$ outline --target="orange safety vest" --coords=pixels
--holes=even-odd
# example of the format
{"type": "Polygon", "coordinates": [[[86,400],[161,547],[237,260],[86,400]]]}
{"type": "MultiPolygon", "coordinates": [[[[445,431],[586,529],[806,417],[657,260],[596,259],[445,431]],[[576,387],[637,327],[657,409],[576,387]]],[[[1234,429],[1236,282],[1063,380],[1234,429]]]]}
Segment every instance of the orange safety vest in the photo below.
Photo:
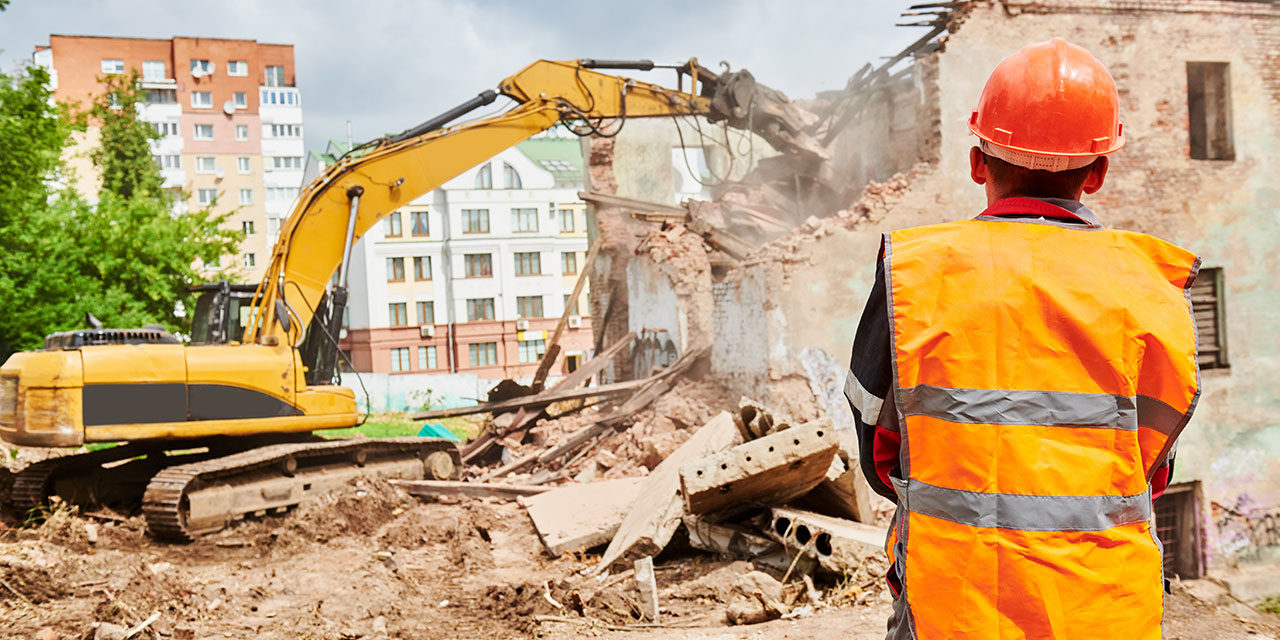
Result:
{"type": "MultiPolygon", "coordinates": [[[[1145,234],[1105,229],[1095,222],[1071,226],[1048,219],[1003,218],[985,214],[972,220],[907,229],[885,235],[884,255],[893,343],[894,393],[901,436],[901,479],[893,479],[900,502],[887,549],[903,588],[890,624],[890,639],[1160,639],[1163,612],[1162,551],[1154,532],[1149,480],[1189,418],[1199,395],[1196,334],[1187,291],[1199,267],[1197,256],[1145,234]]],[[[998,203],[1007,209],[1026,199],[998,203]]]]}

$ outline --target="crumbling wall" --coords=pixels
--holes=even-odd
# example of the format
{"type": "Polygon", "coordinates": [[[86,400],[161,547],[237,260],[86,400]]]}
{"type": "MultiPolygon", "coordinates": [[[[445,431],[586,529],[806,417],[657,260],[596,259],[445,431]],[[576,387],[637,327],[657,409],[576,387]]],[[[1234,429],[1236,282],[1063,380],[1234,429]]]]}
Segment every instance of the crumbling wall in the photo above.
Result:
{"type": "Polygon", "coordinates": [[[633,359],[637,376],[646,376],[650,366],[671,363],[684,351],[709,347],[713,340],[712,323],[713,302],[710,263],[701,238],[689,232],[681,224],[650,231],[635,252],[637,257],[627,263],[628,325],[640,340],[633,359]]]}

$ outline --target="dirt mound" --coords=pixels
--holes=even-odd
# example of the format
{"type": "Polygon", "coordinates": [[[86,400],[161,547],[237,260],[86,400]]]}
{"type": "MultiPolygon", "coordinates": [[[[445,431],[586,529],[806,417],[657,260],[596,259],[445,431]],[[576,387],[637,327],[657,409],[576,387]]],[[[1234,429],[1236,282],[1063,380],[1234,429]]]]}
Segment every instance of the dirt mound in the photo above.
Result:
{"type": "Polygon", "coordinates": [[[382,479],[356,479],[345,487],[317,497],[301,505],[289,518],[280,535],[323,543],[343,536],[366,537],[371,536],[383,526],[410,508],[420,503],[405,492],[382,479]]]}
{"type": "Polygon", "coordinates": [[[485,594],[483,607],[493,618],[509,622],[520,631],[529,632],[536,630],[537,624],[534,617],[540,615],[564,615],[568,613],[582,614],[582,605],[580,597],[567,581],[556,581],[546,580],[541,583],[533,582],[522,582],[514,584],[500,584],[491,586],[485,594]]]}
{"type": "Polygon", "coordinates": [[[457,505],[421,505],[407,511],[378,531],[375,538],[383,545],[394,548],[416,549],[429,545],[443,545],[451,565],[460,571],[469,572],[494,567],[493,552],[495,531],[507,525],[495,517],[487,504],[477,501],[457,505]],[[443,515],[441,509],[448,509],[443,515]]]}
{"type": "Polygon", "coordinates": [[[61,581],[57,579],[46,569],[34,564],[6,558],[0,558],[0,580],[3,580],[4,588],[0,590],[0,600],[11,599],[20,599],[37,604],[62,597],[70,593],[70,589],[61,581]]]}

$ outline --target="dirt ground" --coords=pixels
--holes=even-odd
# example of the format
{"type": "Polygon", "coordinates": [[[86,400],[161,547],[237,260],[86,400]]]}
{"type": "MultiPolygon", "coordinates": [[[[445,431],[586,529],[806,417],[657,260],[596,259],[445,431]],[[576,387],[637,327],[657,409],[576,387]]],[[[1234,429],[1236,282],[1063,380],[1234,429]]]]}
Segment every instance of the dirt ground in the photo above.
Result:
{"type": "MultiPolygon", "coordinates": [[[[857,586],[826,590],[824,598],[868,603],[823,610],[804,617],[733,628],[723,622],[729,583],[751,567],[678,548],[660,557],[656,572],[665,627],[637,626],[633,581],[625,577],[601,582],[578,575],[594,557],[547,557],[522,507],[510,502],[467,500],[451,504],[422,502],[381,481],[361,481],[287,515],[246,522],[188,546],[157,543],[144,536],[142,519],[77,515],[70,509],[55,509],[42,525],[22,527],[10,517],[0,536],[0,617],[5,637],[47,640],[92,637],[96,623],[113,623],[128,627],[158,613],[160,617],[137,637],[198,640],[219,638],[328,639],[582,638],[679,639],[882,638],[889,605],[877,590],[859,594],[857,586]]],[[[1179,591],[1170,598],[1167,638],[1241,639],[1280,638],[1280,626],[1244,621],[1179,591]]]]}

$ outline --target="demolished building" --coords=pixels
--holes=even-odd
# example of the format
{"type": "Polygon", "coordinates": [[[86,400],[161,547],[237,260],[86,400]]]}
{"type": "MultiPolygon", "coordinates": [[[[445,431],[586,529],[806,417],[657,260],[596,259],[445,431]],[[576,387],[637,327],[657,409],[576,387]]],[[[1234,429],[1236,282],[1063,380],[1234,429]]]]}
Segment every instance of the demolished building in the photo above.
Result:
{"type": "MultiPolygon", "coordinates": [[[[1107,226],[1147,232],[1201,254],[1205,267],[1191,292],[1200,340],[1202,394],[1195,417],[1180,440],[1173,488],[1157,521],[1174,574],[1198,576],[1206,562],[1218,566],[1280,558],[1280,395],[1272,382],[1280,372],[1280,284],[1280,183],[1280,6],[1275,2],[1211,0],[1005,0],[935,3],[914,8],[928,32],[919,41],[878,68],[862,68],[841,91],[826,92],[804,105],[817,116],[812,131],[830,152],[824,176],[812,177],[760,157],[736,156],[756,169],[712,188],[713,202],[676,203],[669,180],[673,147],[708,143],[666,122],[624,129],[616,138],[584,140],[589,161],[587,196],[596,234],[604,240],[591,282],[597,346],[634,331],[641,368],[672,361],[684,352],[710,346],[710,375],[726,387],[745,391],[804,420],[826,415],[840,428],[852,425],[842,393],[853,335],[870,286],[882,231],[972,217],[984,208],[984,193],[968,179],[967,154],[974,141],[965,126],[985,80],[1000,59],[1028,43],[1061,36],[1088,48],[1111,69],[1119,89],[1128,146],[1112,157],[1107,187],[1086,200],[1107,226]],[[793,186],[781,190],[779,178],[793,177],[793,186]]],[[[632,359],[612,372],[615,380],[643,375],[632,359]]],[[[725,159],[708,152],[708,164],[726,174],[725,159]]]]}

